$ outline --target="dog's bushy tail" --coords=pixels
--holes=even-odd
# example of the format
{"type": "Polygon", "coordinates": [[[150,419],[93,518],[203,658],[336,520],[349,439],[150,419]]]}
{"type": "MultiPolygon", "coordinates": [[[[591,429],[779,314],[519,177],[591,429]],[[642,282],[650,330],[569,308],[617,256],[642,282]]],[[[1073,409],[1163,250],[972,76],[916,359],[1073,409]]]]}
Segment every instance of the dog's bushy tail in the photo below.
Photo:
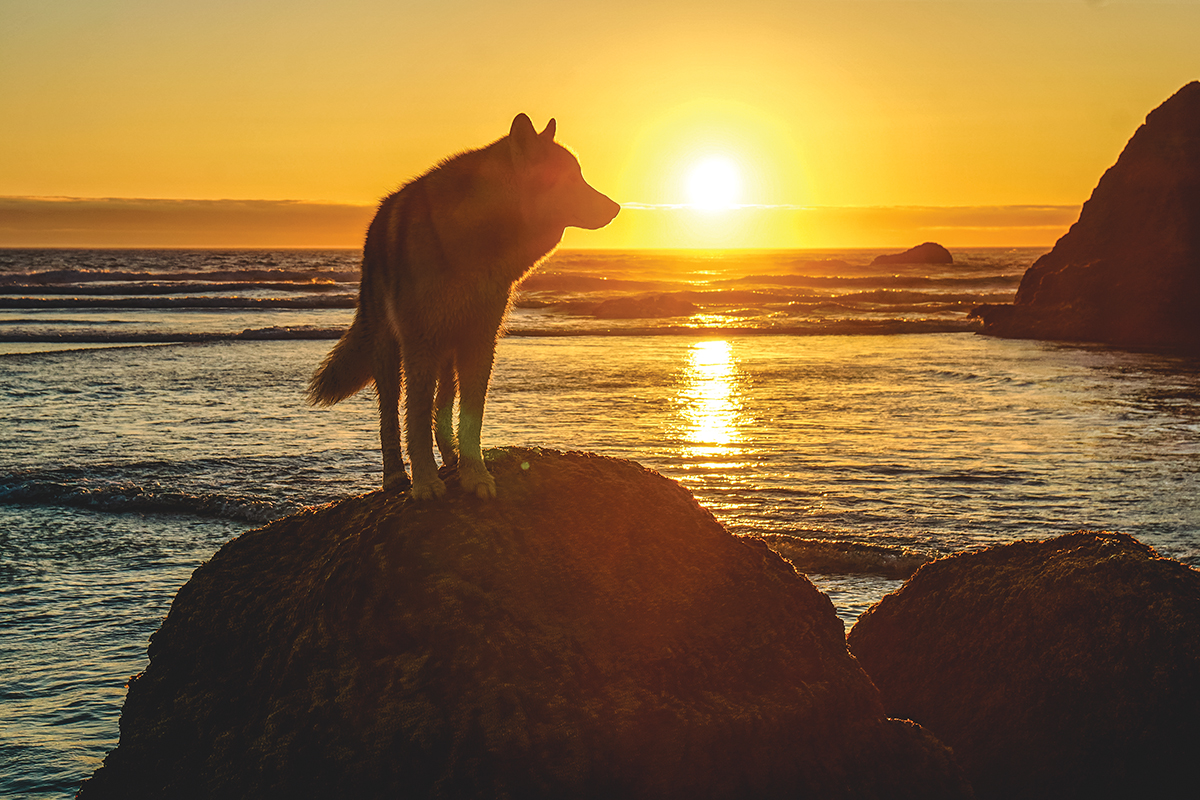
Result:
{"type": "Polygon", "coordinates": [[[330,406],[352,395],[372,381],[373,341],[368,328],[357,313],[352,324],[342,336],[311,378],[308,387],[308,402],[313,405],[330,406]]]}

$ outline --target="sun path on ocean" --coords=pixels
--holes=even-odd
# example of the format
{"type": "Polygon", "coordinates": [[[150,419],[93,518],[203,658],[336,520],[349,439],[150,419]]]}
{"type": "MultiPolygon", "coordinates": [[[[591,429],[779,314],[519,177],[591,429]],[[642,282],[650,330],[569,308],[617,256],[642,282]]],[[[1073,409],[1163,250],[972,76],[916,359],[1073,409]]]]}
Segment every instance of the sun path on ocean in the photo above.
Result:
{"type": "Polygon", "coordinates": [[[730,158],[723,156],[710,156],[696,163],[688,172],[686,190],[690,205],[706,210],[716,210],[733,207],[740,200],[741,187],[741,176],[737,164],[730,158]]]}

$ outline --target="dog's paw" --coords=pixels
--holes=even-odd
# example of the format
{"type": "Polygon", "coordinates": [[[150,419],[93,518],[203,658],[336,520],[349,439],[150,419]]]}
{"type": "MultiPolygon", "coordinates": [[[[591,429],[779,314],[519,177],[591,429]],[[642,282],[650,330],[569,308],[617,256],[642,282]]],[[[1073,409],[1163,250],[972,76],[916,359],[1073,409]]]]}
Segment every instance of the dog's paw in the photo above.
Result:
{"type": "Polygon", "coordinates": [[[435,475],[428,479],[415,482],[412,486],[411,495],[413,499],[420,501],[439,499],[445,496],[447,490],[445,484],[440,478],[435,475]]]}
{"type": "Polygon", "coordinates": [[[401,492],[406,491],[411,488],[412,484],[407,473],[401,471],[384,477],[383,486],[383,490],[391,492],[401,492]]]}
{"type": "Polygon", "coordinates": [[[470,468],[466,466],[460,467],[460,482],[464,490],[468,493],[472,493],[481,499],[494,499],[497,495],[496,487],[494,479],[482,464],[470,468]]]}

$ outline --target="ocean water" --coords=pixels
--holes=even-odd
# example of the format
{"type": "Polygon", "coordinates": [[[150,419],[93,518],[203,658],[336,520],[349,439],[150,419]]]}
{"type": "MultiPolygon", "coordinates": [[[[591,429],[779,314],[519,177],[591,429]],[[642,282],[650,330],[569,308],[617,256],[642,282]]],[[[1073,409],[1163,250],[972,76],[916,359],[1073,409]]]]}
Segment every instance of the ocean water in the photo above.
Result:
{"type": "MultiPolygon", "coordinates": [[[[856,541],[939,554],[1088,528],[1126,531],[1187,564],[1200,562],[1200,361],[1165,355],[977,336],[965,313],[976,303],[1009,300],[1036,250],[966,250],[944,267],[871,268],[874,251],[741,253],[559,253],[525,284],[498,350],[484,430],[484,446],[524,445],[587,450],[638,461],[684,483],[731,531],[856,541]]],[[[124,683],[145,666],[146,641],[195,567],[244,530],[300,508],[375,489],[381,480],[373,398],[365,392],[331,409],[309,409],[302,400],[305,381],[352,315],[358,254],[349,251],[0,251],[0,664],[0,797],[68,798],[116,743],[124,683]]],[[[848,623],[899,582],[871,574],[811,575],[848,623]]]]}

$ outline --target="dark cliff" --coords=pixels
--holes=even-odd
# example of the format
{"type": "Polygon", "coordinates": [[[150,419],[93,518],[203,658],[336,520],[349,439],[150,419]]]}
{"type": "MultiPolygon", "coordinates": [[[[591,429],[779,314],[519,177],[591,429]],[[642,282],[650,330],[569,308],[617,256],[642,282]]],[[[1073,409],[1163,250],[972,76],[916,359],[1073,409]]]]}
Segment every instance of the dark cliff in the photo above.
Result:
{"type": "Polygon", "coordinates": [[[1049,252],[1037,260],[1024,275],[1013,305],[982,306],[974,313],[984,320],[983,333],[1006,337],[1068,340],[1200,351],[1200,157],[1200,82],[1189,83],[1151,113],[1127,144],[1116,163],[1101,178],[1074,224],[1049,252]]]}
{"type": "Polygon", "coordinates": [[[915,720],[952,748],[980,798],[1043,798],[1047,800],[1185,796],[1195,792],[1193,761],[1200,746],[1200,573],[1122,534],[1080,532],[1040,542],[1020,542],[942,559],[923,566],[903,588],[887,596],[860,618],[848,637],[851,649],[880,689],[888,714],[915,720]]]}
{"type": "Polygon", "coordinates": [[[115,797],[766,798],[841,798],[968,797],[971,792],[946,749],[916,725],[885,719],[877,690],[847,651],[842,627],[828,599],[760,540],[731,536],[679,485],[629,462],[579,454],[510,449],[488,454],[501,496],[493,503],[453,494],[445,502],[417,504],[403,494],[377,492],[286,518],[237,538],[196,571],[151,642],[149,667],[131,684],[122,715],[120,743],[80,793],[84,800],[115,797]]]}

